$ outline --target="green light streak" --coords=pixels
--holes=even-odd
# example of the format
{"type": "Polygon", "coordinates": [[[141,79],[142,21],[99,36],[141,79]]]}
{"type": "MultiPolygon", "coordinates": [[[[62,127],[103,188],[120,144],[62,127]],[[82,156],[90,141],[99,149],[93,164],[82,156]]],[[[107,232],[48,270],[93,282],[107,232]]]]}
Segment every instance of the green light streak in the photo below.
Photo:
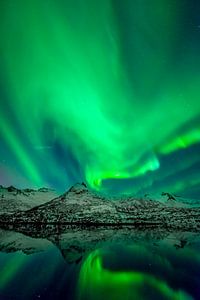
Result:
{"type": "Polygon", "coordinates": [[[165,145],[160,148],[160,152],[165,155],[178,150],[184,148],[190,147],[192,145],[200,142],[200,129],[196,128],[195,127],[192,131],[188,132],[184,135],[179,136],[170,142],[170,141],[165,145]]]}
{"type": "Polygon", "coordinates": [[[14,128],[12,128],[5,118],[0,113],[1,125],[1,131],[4,135],[7,143],[8,143],[10,147],[13,151],[14,156],[20,161],[23,168],[28,178],[34,182],[38,188],[42,183],[42,179],[41,179],[36,167],[35,166],[30,157],[24,148],[17,135],[14,131],[14,128]]]}

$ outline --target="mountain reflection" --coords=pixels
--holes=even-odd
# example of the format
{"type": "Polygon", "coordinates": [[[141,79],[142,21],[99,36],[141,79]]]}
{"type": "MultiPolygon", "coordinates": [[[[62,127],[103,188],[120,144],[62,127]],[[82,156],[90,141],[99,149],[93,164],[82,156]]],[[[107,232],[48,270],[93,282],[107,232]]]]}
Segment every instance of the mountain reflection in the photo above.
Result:
{"type": "Polygon", "coordinates": [[[1,270],[0,293],[4,298],[14,296],[8,286],[18,284],[15,288],[20,291],[20,286],[24,282],[18,282],[22,269],[25,280],[32,282],[32,288],[27,288],[25,295],[21,292],[14,299],[35,299],[35,291],[40,288],[40,299],[63,299],[94,300],[109,299],[113,300],[146,299],[197,299],[200,292],[199,280],[200,276],[200,257],[199,253],[200,243],[200,237],[197,233],[156,231],[143,231],[130,228],[103,227],[55,226],[42,226],[36,227],[21,225],[20,228],[0,229],[0,265],[5,266],[1,270]],[[48,273],[45,277],[39,276],[41,284],[30,271],[33,261],[40,266],[41,273],[44,264],[48,273]],[[12,257],[8,255],[6,265],[4,265],[3,257],[13,251],[12,257]],[[5,278],[11,281],[6,283],[5,278]],[[52,297],[50,296],[50,288],[52,297]]]}

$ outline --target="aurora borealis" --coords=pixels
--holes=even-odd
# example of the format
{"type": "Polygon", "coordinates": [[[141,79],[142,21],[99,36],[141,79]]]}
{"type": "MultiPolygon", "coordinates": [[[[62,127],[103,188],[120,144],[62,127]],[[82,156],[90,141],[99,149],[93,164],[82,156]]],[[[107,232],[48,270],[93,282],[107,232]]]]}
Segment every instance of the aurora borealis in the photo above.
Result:
{"type": "Polygon", "coordinates": [[[200,71],[200,3],[196,0],[154,0],[150,1],[146,0],[104,0],[100,1],[88,0],[50,0],[46,1],[34,0],[3,0],[0,4],[0,131],[1,145],[0,180],[2,184],[14,184],[18,186],[49,186],[62,191],[77,181],[86,181],[92,189],[109,193],[139,193],[169,191],[193,198],[198,198],[200,190],[200,71]]]}

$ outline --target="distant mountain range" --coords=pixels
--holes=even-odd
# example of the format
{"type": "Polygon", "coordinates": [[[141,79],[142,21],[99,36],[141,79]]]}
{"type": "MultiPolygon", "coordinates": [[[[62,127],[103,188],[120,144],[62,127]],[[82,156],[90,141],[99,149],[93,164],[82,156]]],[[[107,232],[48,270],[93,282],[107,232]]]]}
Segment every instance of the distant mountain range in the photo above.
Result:
{"type": "Polygon", "coordinates": [[[0,215],[3,214],[8,214],[15,213],[19,211],[25,211],[30,209],[41,204],[43,204],[49,201],[54,198],[58,195],[55,190],[50,189],[46,188],[41,188],[37,190],[31,189],[19,189],[12,186],[6,187],[4,187],[0,185],[0,215]]]}
{"type": "Polygon", "coordinates": [[[95,226],[133,226],[136,228],[162,228],[166,230],[182,230],[196,232],[200,232],[200,207],[193,207],[185,203],[168,193],[164,193],[160,199],[151,199],[150,196],[139,199],[132,197],[113,198],[113,199],[91,192],[84,183],[77,184],[70,188],[67,192],[60,196],[55,197],[56,192],[48,189],[31,190],[27,189],[23,190],[19,190],[12,187],[6,188],[1,188],[0,192],[5,196],[2,199],[0,193],[0,210],[2,213],[0,216],[0,226],[4,228],[11,225],[15,228],[23,227],[26,224],[42,225],[53,224],[61,224],[95,226]]]}

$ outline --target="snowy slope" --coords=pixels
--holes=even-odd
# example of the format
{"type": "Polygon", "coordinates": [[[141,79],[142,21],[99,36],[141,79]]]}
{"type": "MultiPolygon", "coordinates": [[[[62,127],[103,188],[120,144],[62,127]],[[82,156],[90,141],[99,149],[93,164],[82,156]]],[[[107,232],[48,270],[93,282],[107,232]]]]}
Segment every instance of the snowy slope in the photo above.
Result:
{"type": "Polygon", "coordinates": [[[8,214],[13,213],[19,211],[24,211],[45,203],[49,201],[57,196],[57,193],[53,190],[45,188],[42,188],[38,190],[29,189],[25,189],[21,190],[11,186],[6,188],[7,187],[4,187],[0,186],[0,214],[4,214],[4,213],[8,214]]]}

